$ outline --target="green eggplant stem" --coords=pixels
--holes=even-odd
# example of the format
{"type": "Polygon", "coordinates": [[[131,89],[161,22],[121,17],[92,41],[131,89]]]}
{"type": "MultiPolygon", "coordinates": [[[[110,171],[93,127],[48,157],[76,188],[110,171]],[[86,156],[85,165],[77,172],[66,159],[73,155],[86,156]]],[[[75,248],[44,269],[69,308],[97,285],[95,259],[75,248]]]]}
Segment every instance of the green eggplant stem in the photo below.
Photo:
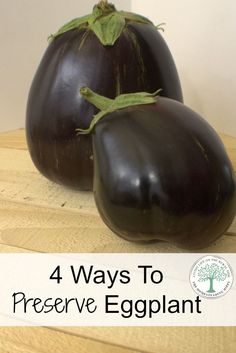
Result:
{"type": "Polygon", "coordinates": [[[113,99],[110,99],[100,95],[92,91],[92,90],[87,87],[81,87],[80,89],[80,93],[84,99],[85,99],[92,104],[98,109],[101,111],[108,110],[108,109],[111,105],[113,103],[113,99]]]}
{"type": "Polygon", "coordinates": [[[101,111],[95,115],[94,115],[89,127],[86,129],[76,129],[77,135],[87,135],[91,133],[98,122],[105,116],[110,113],[127,108],[133,106],[149,104],[155,104],[158,96],[162,89],[160,89],[153,93],[144,92],[130,93],[126,94],[122,94],[113,99],[108,98],[100,95],[96,93],[87,87],[80,87],[80,93],[82,97],[93,105],[101,111]]]}
{"type": "MultiPolygon", "coordinates": [[[[103,46],[113,46],[119,38],[125,29],[128,23],[132,22],[151,25],[155,27],[151,21],[144,17],[133,13],[122,11],[117,11],[114,5],[106,0],[99,0],[99,2],[95,5],[91,14],[82,17],[76,18],[70,21],[63,26],[54,34],[49,37],[50,43],[56,38],[69,31],[75,29],[86,28],[94,32],[97,37],[103,46]]],[[[157,30],[163,30],[160,24],[157,28],[156,26],[157,30]]]]}
{"type": "MultiPolygon", "coordinates": [[[[111,4],[108,3],[108,0],[100,0],[98,4],[99,7],[104,11],[108,10],[111,6],[111,4]]],[[[112,9],[113,7],[114,9],[114,5],[112,5],[112,9]]]]}

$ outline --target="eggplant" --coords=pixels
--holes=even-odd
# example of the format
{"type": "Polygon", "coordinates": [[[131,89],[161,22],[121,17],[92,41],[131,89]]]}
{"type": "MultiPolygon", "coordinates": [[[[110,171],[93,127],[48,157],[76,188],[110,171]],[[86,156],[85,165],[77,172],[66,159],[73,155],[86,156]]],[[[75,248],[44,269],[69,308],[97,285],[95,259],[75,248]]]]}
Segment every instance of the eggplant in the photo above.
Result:
{"type": "MultiPolygon", "coordinates": [[[[145,242],[161,240],[170,242],[182,248],[193,249],[203,248],[213,242],[225,232],[232,222],[236,211],[236,203],[235,180],[233,169],[222,142],[212,127],[196,113],[181,103],[168,98],[162,97],[150,101],[140,100],[140,105],[136,105],[138,100],[131,97],[127,99],[132,105],[127,104],[119,104],[108,102],[107,109],[95,117],[90,129],[79,133],[89,133],[92,129],[94,164],[94,195],[100,215],[109,228],[123,238],[130,241],[145,242]]],[[[84,88],[81,92],[86,99],[95,104],[102,99],[84,88]]]]}
{"type": "Polygon", "coordinates": [[[92,189],[93,177],[92,136],[76,136],[75,128],[87,128],[98,110],[82,99],[78,90],[83,86],[88,86],[105,96],[113,98],[119,94],[124,93],[143,91],[152,92],[159,88],[163,89],[161,94],[179,101],[183,100],[179,77],[171,54],[163,38],[154,25],[147,19],[135,14],[116,11],[113,5],[102,2],[94,8],[93,14],[72,21],[64,26],[53,36],[40,64],[32,83],[28,99],[26,119],[26,134],[29,151],[34,164],[43,175],[53,181],[75,189],[88,190],[92,189]]]}

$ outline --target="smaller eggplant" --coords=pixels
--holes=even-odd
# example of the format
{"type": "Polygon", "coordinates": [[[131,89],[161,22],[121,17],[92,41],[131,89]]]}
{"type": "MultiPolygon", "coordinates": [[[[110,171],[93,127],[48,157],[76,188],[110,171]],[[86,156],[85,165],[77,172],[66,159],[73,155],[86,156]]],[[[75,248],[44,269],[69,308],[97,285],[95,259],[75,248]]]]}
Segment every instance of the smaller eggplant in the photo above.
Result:
{"type": "Polygon", "coordinates": [[[162,97],[156,98],[150,94],[144,93],[123,95],[111,100],[97,95],[88,89],[81,89],[81,95],[102,110],[94,119],[89,129],[79,131],[86,134],[93,130],[94,176],[94,194],[97,206],[101,216],[105,223],[116,233],[127,240],[148,242],[155,240],[162,240],[171,242],[182,248],[195,249],[205,247],[221,236],[227,229],[233,220],[236,210],[236,203],[235,180],[231,163],[220,139],[211,126],[196,113],[184,105],[171,99],[162,97]]]}

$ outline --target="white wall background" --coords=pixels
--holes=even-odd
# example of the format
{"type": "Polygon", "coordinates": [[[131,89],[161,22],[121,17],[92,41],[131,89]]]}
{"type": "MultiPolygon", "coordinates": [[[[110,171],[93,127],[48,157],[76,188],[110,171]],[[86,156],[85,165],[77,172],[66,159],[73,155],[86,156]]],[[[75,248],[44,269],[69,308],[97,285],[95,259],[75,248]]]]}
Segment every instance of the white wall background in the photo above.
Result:
{"type": "Polygon", "coordinates": [[[164,37],[167,41],[177,65],[182,83],[185,99],[185,103],[202,115],[218,130],[236,136],[236,0],[163,0],[132,0],[132,11],[140,13],[147,16],[157,24],[161,22],[166,22],[164,37]]]}
{"type": "MultiPolygon", "coordinates": [[[[48,35],[55,32],[65,23],[74,18],[90,13],[97,0],[0,0],[0,131],[6,131],[23,127],[25,123],[25,110],[29,88],[33,77],[42,56],[46,48],[48,35]]],[[[131,4],[131,0],[114,0],[113,2],[118,8],[123,9],[130,10],[131,4]]]]}
{"type": "MultiPolygon", "coordinates": [[[[236,0],[164,0],[114,0],[117,8],[129,10],[132,2],[132,10],[147,16],[156,23],[165,22],[167,23],[164,35],[173,54],[180,74],[185,98],[185,103],[201,114],[218,130],[236,136],[236,11],[236,0]]],[[[25,109],[29,87],[41,57],[47,45],[46,39],[49,34],[54,32],[63,24],[72,18],[89,13],[96,0],[40,0],[0,0],[0,131],[6,131],[24,126],[25,116],[25,109]]]]}

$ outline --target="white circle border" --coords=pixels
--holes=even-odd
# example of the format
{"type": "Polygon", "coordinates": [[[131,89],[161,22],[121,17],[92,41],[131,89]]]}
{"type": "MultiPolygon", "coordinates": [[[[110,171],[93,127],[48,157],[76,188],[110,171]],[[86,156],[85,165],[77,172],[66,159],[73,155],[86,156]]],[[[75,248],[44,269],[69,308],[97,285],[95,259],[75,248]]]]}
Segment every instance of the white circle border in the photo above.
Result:
{"type": "Polygon", "coordinates": [[[232,268],[228,261],[222,257],[218,255],[206,254],[194,262],[193,266],[191,268],[189,275],[189,280],[192,290],[201,297],[205,299],[209,299],[211,300],[220,298],[224,296],[229,292],[232,287],[234,283],[234,273],[232,268]],[[219,295],[215,296],[209,296],[202,294],[196,290],[192,283],[191,277],[194,270],[194,269],[199,262],[207,257],[211,257],[216,258],[222,260],[226,263],[229,268],[232,278],[232,280],[229,287],[228,288],[225,292],[219,295]]]}

